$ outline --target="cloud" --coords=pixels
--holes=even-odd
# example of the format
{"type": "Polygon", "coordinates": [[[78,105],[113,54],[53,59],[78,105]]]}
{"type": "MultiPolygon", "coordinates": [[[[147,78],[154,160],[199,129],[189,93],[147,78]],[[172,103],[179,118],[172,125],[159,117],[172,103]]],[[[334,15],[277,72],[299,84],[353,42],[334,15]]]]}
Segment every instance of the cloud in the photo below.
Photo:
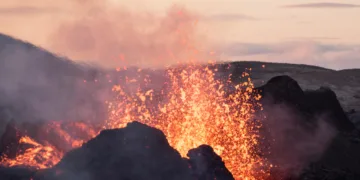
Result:
{"type": "Polygon", "coordinates": [[[37,7],[29,6],[18,6],[16,7],[1,7],[0,10],[0,15],[27,15],[40,14],[49,13],[60,12],[60,9],[52,7],[41,8],[37,7]]]}
{"type": "Polygon", "coordinates": [[[333,3],[326,2],[322,3],[307,3],[301,4],[287,5],[282,7],[289,8],[359,8],[360,6],[360,5],[356,4],[337,3],[333,3]]]}
{"type": "Polygon", "coordinates": [[[227,13],[225,14],[218,14],[210,16],[205,17],[204,20],[221,21],[239,21],[246,20],[250,21],[259,20],[258,18],[252,16],[244,15],[246,14],[234,13],[227,13]]]}
{"type": "Polygon", "coordinates": [[[260,44],[238,43],[231,44],[223,47],[223,57],[232,60],[253,60],[271,62],[280,62],[287,63],[306,64],[315,65],[333,69],[343,69],[360,68],[360,45],[347,45],[325,44],[312,41],[293,41],[295,42],[290,42],[274,44],[260,44]]]}

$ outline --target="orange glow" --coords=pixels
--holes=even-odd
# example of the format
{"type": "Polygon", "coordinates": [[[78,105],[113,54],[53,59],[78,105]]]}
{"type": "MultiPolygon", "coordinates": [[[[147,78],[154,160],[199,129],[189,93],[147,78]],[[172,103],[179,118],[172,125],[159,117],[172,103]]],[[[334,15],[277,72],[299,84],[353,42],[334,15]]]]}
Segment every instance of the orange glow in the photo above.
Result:
{"type": "MultiPolygon", "coordinates": [[[[229,81],[224,83],[214,79],[214,72],[208,68],[190,67],[181,71],[172,70],[168,70],[168,75],[170,79],[171,87],[167,96],[168,101],[163,104],[159,105],[158,112],[154,112],[153,108],[149,107],[154,98],[154,91],[150,90],[143,92],[139,91],[133,95],[127,94],[122,86],[114,86],[113,91],[118,93],[118,100],[109,102],[110,117],[106,124],[107,128],[118,128],[125,127],[127,123],[136,120],[159,129],[164,132],[171,146],[178,150],[182,156],[186,156],[188,150],[195,148],[203,144],[207,144],[212,146],[217,154],[221,155],[227,167],[233,174],[236,179],[261,179],[267,176],[268,172],[262,159],[256,155],[256,146],[258,143],[258,132],[259,125],[257,121],[253,121],[254,108],[261,105],[251,101],[253,85],[245,72],[242,77],[248,80],[242,84],[233,86],[234,92],[230,94],[226,94],[225,87],[232,86],[229,81]]],[[[254,100],[259,100],[260,96],[256,96],[254,100]]]]}
{"type": "MultiPolygon", "coordinates": [[[[227,167],[233,174],[236,179],[246,179],[250,180],[263,179],[268,175],[268,166],[256,153],[258,141],[258,129],[261,125],[253,119],[254,107],[262,107],[258,102],[260,96],[253,96],[253,85],[247,73],[243,74],[244,83],[236,85],[230,84],[230,78],[225,82],[214,79],[214,71],[207,67],[189,66],[183,69],[169,69],[167,72],[170,82],[166,82],[170,87],[167,94],[164,102],[158,102],[154,96],[154,90],[143,91],[139,88],[137,92],[125,93],[126,86],[114,85],[113,92],[117,94],[117,98],[108,102],[109,114],[109,119],[99,124],[104,129],[123,128],[128,122],[137,121],[162,130],[166,136],[171,146],[178,150],[182,156],[186,157],[187,151],[203,144],[207,144],[213,147],[216,153],[222,157],[227,167]],[[225,88],[232,88],[231,94],[225,88]]],[[[21,138],[19,143],[34,145],[23,153],[17,155],[15,159],[3,158],[1,164],[6,166],[25,165],[32,166],[40,169],[51,167],[57,163],[66,151],[80,146],[86,141],[96,136],[100,132],[89,125],[77,122],[65,124],[54,122],[46,124],[45,133],[54,132],[63,141],[61,150],[57,149],[54,144],[47,142],[43,145],[26,136],[21,138]],[[84,134],[80,137],[74,136],[72,132],[84,134]],[[64,125],[69,126],[64,129],[64,125]]],[[[127,78],[126,83],[134,83],[140,80],[127,78]]],[[[142,82],[150,82],[145,78],[142,82]]]]}
{"type": "Polygon", "coordinates": [[[18,154],[15,159],[11,159],[6,157],[3,157],[1,164],[4,166],[10,166],[8,167],[14,166],[21,165],[33,167],[40,169],[51,167],[60,161],[61,157],[64,156],[62,152],[57,151],[57,149],[50,145],[42,145],[38,143],[29,137],[27,136],[23,136],[19,141],[20,144],[27,144],[32,146],[32,147],[25,150],[22,154],[18,154]]]}
{"type": "Polygon", "coordinates": [[[51,122],[46,124],[39,129],[39,133],[41,134],[41,139],[44,139],[41,144],[28,136],[22,136],[19,140],[18,144],[20,145],[31,146],[25,150],[19,149],[15,158],[9,158],[5,156],[1,157],[0,165],[9,167],[21,165],[28,166],[38,169],[50,168],[59,162],[66,151],[79,147],[86,141],[96,136],[99,131],[96,131],[95,128],[91,127],[84,123],[78,122],[63,123],[57,122],[51,122]],[[80,134],[80,136],[76,138],[76,134],[80,134]],[[56,138],[56,141],[52,140],[56,138]]]}
{"type": "MultiPolygon", "coordinates": [[[[115,85],[112,90],[118,97],[107,102],[109,113],[108,120],[100,121],[96,125],[106,129],[120,128],[125,127],[128,122],[137,121],[162,130],[166,136],[170,145],[179,151],[184,158],[188,151],[203,144],[207,144],[213,147],[216,153],[222,157],[226,166],[232,173],[237,180],[252,180],[265,179],[268,175],[269,164],[257,154],[259,122],[252,118],[256,107],[262,107],[258,102],[261,96],[253,95],[253,85],[246,72],[242,76],[245,82],[235,85],[230,82],[230,76],[225,82],[215,79],[214,74],[217,70],[213,70],[207,66],[197,66],[195,62],[207,62],[207,56],[211,56],[211,60],[218,53],[205,51],[204,56],[198,47],[194,37],[193,30],[197,21],[193,22],[193,17],[182,9],[174,8],[161,23],[166,26],[155,32],[157,42],[161,42],[159,48],[153,48],[153,43],[141,43],[136,46],[136,51],[125,52],[118,55],[121,62],[143,57],[149,57],[149,64],[156,65],[156,59],[160,59],[159,64],[168,65],[167,61],[175,62],[182,65],[186,63],[191,64],[174,69],[167,69],[167,74],[169,81],[165,83],[168,87],[159,94],[151,89],[144,90],[139,87],[137,91],[128,93],[125,89],[139,83],[147,83],[151,81],[146,75],[144,79],[137,79],[133,77],[125,77],[125,85],[115,85]],[[163,42],[168,42],[169,46],[162,46],[163,42]],[[159,102],[159,96],[164,100],[159,102]],[[149,44],[151,48],[146,50],[149,44]]],[[[58,162],[66,151],[78,147],[98,134],[100,129],[93,128],[92,124],[77,123],[68,125],[72,128],[63,128],[61,123],[54,122],[47,125],[47,132],[53,131],[61,140],[61,144],[46,142],[41,144],[27,137],[23,137],[26,141],[20,139],[20,143],[29,143],[34,146],[23,153],[19,153],[15,159],[2,158],[1,164],[5,166],[28,165],[41,169],[51,167],[58,162]],[[73,135],[73,132],[81,132],[82,136],[73,135]],[[39,161],[36,157],[43,157],[39,161]]],[[[136,39],[147,39],[148,36],[140,36],[140,38],[133,38],[125,37],[126,41],[120,43],[132,42],[136,39]]],[[[125,63],[116,67],[116,71],[126,71],[125,63]]],[[[110,76],[107,76],[106,83],[111,82],[110,76]]],[[[87,85],[92,82],[84,80],[87,85]]]]}

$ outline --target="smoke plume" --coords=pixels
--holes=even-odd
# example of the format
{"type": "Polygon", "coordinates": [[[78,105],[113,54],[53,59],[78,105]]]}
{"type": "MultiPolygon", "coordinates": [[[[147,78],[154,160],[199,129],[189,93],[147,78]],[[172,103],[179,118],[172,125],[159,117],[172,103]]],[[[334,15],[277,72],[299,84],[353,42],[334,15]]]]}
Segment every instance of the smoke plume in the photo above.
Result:
{"type": "Polygon", "coordinates": [[[160,15],[151,13],[131,11],[119,6],[113,5],[106,1],[87,1],[84,3],[81,1],[76,1],[73,6],[74,18],[64,20],[50,38],[52,49],[73,59],[90,61],[103,66],[110,67],[128,65],[140,65],[149,67],[161,67],[179,62],[190,61],[197,61],[204,58],[202,51],[201,42],[204,40],[197,31],[197,15],[180,6],[175,5],[169,8],[165,15],[160,15]]]}
{"type": "Polygon", "coordinates": [[[317,161],[325,151],[329,144],[336,134],[335,128],[328,123],[325,115],[315,117],[311,122],[306,122],[307,120],[297,112],[290,108],[285,104],[280,104],[276,105],[266,106],[264,113],[267,115],[264,121],[264,125],[269,131],[265,138],[269,139],[268,145],[270,150],[269,161],[283,172],[285,172],[294,175],[298,175],[302,169],[311,163],[317,161]]]}

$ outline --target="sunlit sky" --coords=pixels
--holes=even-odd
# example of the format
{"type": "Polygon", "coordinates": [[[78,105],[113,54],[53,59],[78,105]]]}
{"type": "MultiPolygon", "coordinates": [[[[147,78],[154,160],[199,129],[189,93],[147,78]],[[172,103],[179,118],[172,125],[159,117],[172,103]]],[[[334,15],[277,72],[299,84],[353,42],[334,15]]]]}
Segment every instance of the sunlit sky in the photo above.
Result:
{"type": "MultiPolygon", "coordinates": [[[[335,68],[354,67],[360,68],[360,23],[356,23],[360,18],[360,0],[354,0],[339,1],[305,0],[188,0],[177,1],[165,0],[109,0],[115,5],[125,7],[132,11],[147,12],[162,14],[174,3],[184,5],[188,10],[209,18],[201,30],[205,34],[212,39],[222,43],[235,46],[231,51],[240,46],[242,50],[246,47],[246,53],[232,52],[233,57],[257,60],[298,62],[310,56],[310,60],[303,62],[335,68]],[[281,49],[287,50],[289,42],[295,49],[295,56],[273,55],[281,49]],[[256,52],[265,48],[272,56],[267,56],[268,52],[256,52]],[[323,51],[323,47],[334,50],[323,51]],[[299,56],[299,51],[306,53],[299,56]],[[252,52],[255,46],[256,54],[252,52]]],[[[48,37],[54,30],[57,24],[62,20],[73,16],[73,5],[70,0],[59,1],[47,0],[33,0],[29,1],[17,0],[1,0],[0,7],[0,32],[23,39],[52,50],[50,46],[48,37]]],[[[85,0],[81,3],[88,3],[85,0]]]]}

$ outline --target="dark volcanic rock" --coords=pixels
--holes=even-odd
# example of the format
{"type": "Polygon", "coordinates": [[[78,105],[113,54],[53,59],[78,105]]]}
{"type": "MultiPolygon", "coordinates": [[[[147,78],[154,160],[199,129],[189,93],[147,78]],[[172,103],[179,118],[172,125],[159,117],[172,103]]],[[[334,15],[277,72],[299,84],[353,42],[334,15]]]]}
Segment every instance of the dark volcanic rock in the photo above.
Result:
{"type": "Polygon", "coordinates": [[[258,88],[256,88],[261,94],[264,98],[266,98],[272,102],[273,103],[281,103],[286,102],[296,106],[300,106],[300,107],[304,106],[305,101],[304,100],[305,94],[299,85],[295,80],[288,76],[283,75],[285,76],[277,76],[269,80],[265,85],[258,88]]]}
{"type": "Polygon", "coordinates": [[[189,162],[191,166],[192,172],[197,179],[200,180],[214,180],[212,179],[221,180],[230,180],[234,179],[231,173],[226,169],[225,165],[220,156],[217,155],[210,146],[206,145],[202,145],[195,149],[190,150],[187,155],[190,159],[189,162]]]}
{"type": "Polygon", "coordinates": [[[353,131],[355,127],[353,123],[349,120],[339,102],[335,93],[331,89],[323,87],[317,90],[313,91],[308,90],[304,92],[299,85],[295,80],[288,76],[284,75],[285,76],[277,76],[271,79],[264,85],[255,89],[258,92],[262,95],[263,99],[263,103],[265,108],[271,106],[275,104],[285,104],[293,110],[297,111],[297,115],[302,116],[304,121],[312,121],[316,117],[322,115],[326,115],[327,121],[333,125],[337,130],[344,132],[348,132],[353,131]]]}
{"type": "MultiPolygon", "coordinates": [[[[32,179],[37,180],[93,180],[104,179],[159,180],[163,179],[170,180],[197,179],[206,180],[210,179],[227,180],[233,180],[231,173],[227,170],[223,161],[213,150],[210,146],[203,145],[188,152],[189,159],[182,158],[178,152],[169,145],[165,136],[160,130],[153,128],[137,122],[133,122],[128,124],[126,128],[102,131],[97,137],[89,141],[81,147],[68,152],[58,164],[52,168],[38,171],[37,172],[31,169],[17,167],[15,168],[0,168],[0,177],[11,180],[32,179]]],[[[20,149],[26,149],[26,147],[21,147],[17,142],[20,135],[15,127],[10,122],[2,139],[4,153],[11,158],[15,155],[10,153],[16,152],[20,149]]]]}
{"type": "Polygon", "coordinates": [[[122,179],[126,180],[177,180],[192,179],[188,165],[185,160],[181,158],[180,154],[169,145],[164,134],[159,130],[147,126],[137,122],[133,122],[128,124],[126,128],[113,130],[104,130],[95,138],[86,143],[82,147],[69,152],[63,158],[56,166],[40,174],[34,179],[38,180],[43,179],[50,180],[69,180],[73,179],[100,180],[122,179]]]}
{"type": "Polygon", "coordinates": [[[323,87],[314,91],[303,91],[297,83],[297,82],[288,76],[279,76],[273,78],[265,85],[256,89],[260,92],[263,97],[262,102],[263,102],[264,112],[267,117],[264,122],[265,135],[271,153],[267,156],[272,162],[280,168],[279,172],[286,172],[286,176],[297,177],[289,179],[352,179],[352,177],[359,177],[357,172],[360,170],[360,144],[353,141],[354,137],[360,137],[356,131],[354,124],[350,121],[339,102],[336,95],[331,89],[323,87]]]}
{"type": "Polygon", "coordinates": [[[355,126],[354,125],[349,119],[346,115],[342,107],[339,102],[335,93],[330,88],[322,87],[315,91],[305,91],[305,95],[307,103],[311,108],[313,115],[327,114],[327,117],[330,118],[329,121],[331,123],[338,129],[341,131],[345,132],[349,132],[353,130],[354,130],[355,126]]]}

